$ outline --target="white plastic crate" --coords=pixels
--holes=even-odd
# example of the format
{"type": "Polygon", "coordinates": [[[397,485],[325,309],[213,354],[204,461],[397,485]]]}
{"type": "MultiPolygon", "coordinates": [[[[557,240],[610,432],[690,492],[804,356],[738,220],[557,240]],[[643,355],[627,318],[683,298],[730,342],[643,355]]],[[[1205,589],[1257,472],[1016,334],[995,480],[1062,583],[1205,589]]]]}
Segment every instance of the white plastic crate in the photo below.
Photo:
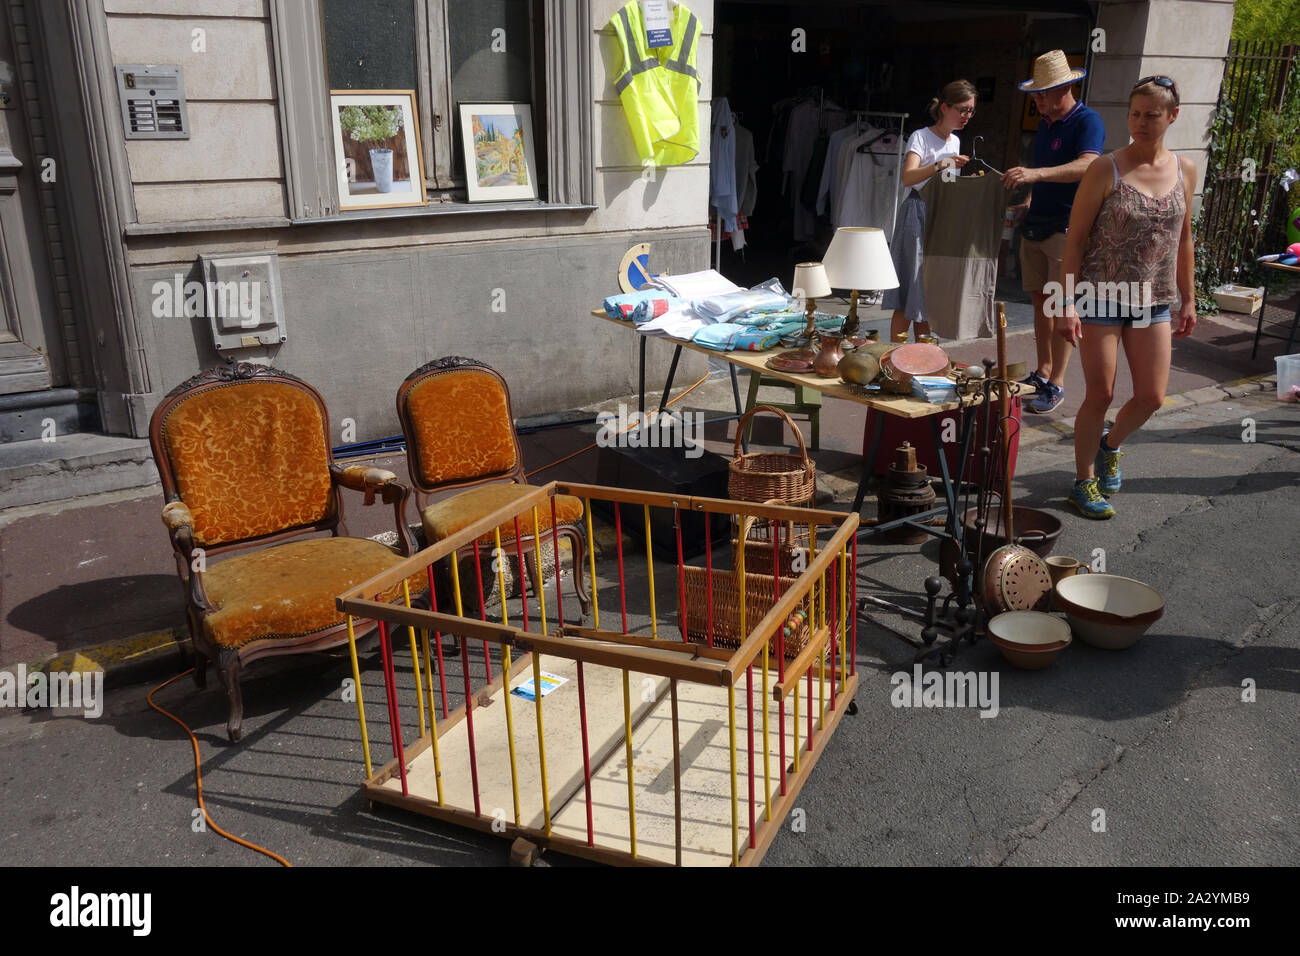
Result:
{"type": "Polygon", "coordinates": [[[1277,376],[1277,399],[1282,400],[1291,400],[1291,392],[1293,388],[1300,387],[1300,354],[1276,356],[1277,376]]]}

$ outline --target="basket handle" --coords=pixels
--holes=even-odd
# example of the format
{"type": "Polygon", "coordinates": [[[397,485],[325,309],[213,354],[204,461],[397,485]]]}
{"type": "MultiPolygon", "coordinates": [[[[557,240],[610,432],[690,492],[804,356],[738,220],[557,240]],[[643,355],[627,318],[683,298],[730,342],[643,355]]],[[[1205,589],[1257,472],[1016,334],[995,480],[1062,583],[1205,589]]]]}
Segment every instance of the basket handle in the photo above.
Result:
{"type": "Polygon", "coordinates": [[[741,576],[741,564],[740,557],[745,547],[749,532],[757,518],[752,515],[745,515],[740,527],[738,539],[738,545],[733,554],[733,576],[739,589],[738,593],[743,601],[744,582],[741,576]]]}
{"type": "Polygon", "coordinates": [[[813,466],[809,459],[805,443],[801,432],[792,419],[782,410],[769,405],[756,405],[739,420],[733,452],[733,458],[741,457],[742,453],[742,440],[745,429],[752,416],[761,411],[771,412],[782,418],[794,434],[797,441],[806,476],[811,476],[813,466]]]}

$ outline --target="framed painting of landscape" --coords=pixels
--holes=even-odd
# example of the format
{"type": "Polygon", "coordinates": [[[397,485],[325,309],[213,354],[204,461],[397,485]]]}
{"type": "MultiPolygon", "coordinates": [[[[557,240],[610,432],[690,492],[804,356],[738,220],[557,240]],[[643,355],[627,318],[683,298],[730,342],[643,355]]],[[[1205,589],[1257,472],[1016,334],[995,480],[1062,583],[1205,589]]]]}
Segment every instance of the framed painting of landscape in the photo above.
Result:
{"type": "Polygon", "coordinates": [[[461,103],[459,107],[469,201],[474,202],[537,199],[531,107],[525,103],[461,103]]]}

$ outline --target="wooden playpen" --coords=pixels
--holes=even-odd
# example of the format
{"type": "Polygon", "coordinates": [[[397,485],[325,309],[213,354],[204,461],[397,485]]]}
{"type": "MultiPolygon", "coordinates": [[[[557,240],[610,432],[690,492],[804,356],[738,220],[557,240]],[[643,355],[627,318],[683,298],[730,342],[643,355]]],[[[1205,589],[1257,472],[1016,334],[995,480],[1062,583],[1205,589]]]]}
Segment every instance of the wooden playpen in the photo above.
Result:
{"type": "Polygon", "coordinates": [[[816,510],[551,482],[337,598],[349,620],[378,620],[392,760],[374,765],[354,641],[350,642],[368,799],[516,840],[515,852],[527,857],[544,848],[616,864],[751,865],[760,862],[856,692],[856,515],[816,510]],[[561,567],[559,539],[554,530],[533,551],[507,555],[501,548],[501,525],[519,527],[521,516],[554,509],[557,493],[582,497],[594,604],[590,628],[568,621],[558,573],[550,615],[545,586],[530,593],[524,561],[535,562],[539,582],[543,546],[561,567]],[[430,609],[376,600],[386,587],[418,574],[430,581],[430,609]],[[652,511],[670,513],[678,560],[655,562],[652,511]],[[451,595],[433,589],[436,563],[471,543],[477,558],[470,583],[454,559],[445,564],[451,595]],[[614,540],[598,549],[592,521],[592,502],[613,506],[614,540]],[[714,548],[708,538],[718,516],[729,516],[746,545],[714,548]],[[683,525],[707,538],[697,565],[684,561],[683,525]],[[395,656],[401,629],[410,649],[409,672],[400,689],[395,656]],[[676,623],[663,619],[664,575],[674,574],[676,623]],[[415,740],[405,741],[400,703],[417,713],[415,740]],[[523,597],[506,600],[506,561],[516,573],[523,597]],[[601,608],[598,562],[618,603],[601,608]],[[624,531],[634,517],[646,547],[625,546],[624,531]],[[500,609],[485,610],[494,575],[501,590],[500,609]],[[629,607],[647,618],[645,626],[629,629],[629,607]],[[467,597],[475,598],[476,618],[466,613],[467,597]],[[764,535],[745,535],[756,522],[764,535]]]}

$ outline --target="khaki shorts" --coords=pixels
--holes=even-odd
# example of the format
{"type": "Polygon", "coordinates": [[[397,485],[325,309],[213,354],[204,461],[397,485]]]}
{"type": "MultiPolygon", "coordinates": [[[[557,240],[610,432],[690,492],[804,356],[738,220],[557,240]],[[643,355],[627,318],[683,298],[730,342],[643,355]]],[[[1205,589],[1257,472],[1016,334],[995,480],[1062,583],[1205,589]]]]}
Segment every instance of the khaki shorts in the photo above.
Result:
{"type": "Polygon", "coordinates": [[[1062,259],[1066,244],[1066,234],[1057,233],[1042,241],[1032,241],[1022,236],[1019,253],[1021,268],[1023,290],[1033,293],[1041,292],[1048,282],[1060,283],[1062,259]]]}

